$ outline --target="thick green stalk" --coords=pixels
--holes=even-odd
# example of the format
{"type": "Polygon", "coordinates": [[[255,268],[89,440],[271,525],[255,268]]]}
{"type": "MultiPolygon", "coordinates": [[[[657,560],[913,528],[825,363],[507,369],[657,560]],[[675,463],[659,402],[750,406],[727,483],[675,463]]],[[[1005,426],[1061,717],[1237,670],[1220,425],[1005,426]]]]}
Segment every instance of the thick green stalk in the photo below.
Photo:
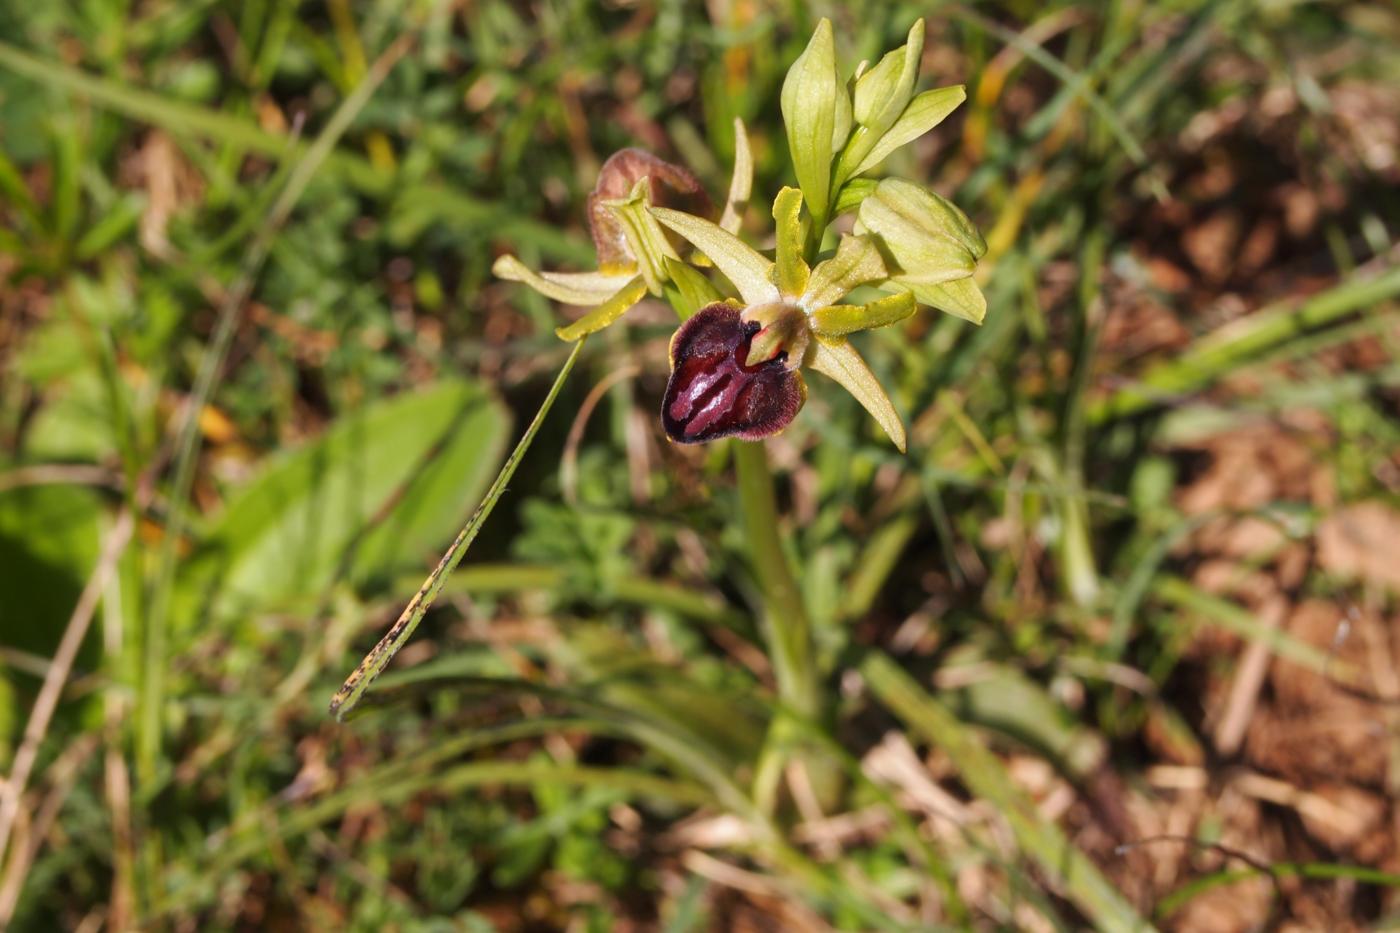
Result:
{"type": "MultiPolygon", "coordinates": [[[[824,714],[809,618],[794,576],[783,551],[772,478],[765,446],[760,443],[734,442],[734,454],[738,477],[742,518],[752,564],[764,601],[763,632],[778,688],[779,709],[775,714],[755,773],[753,796],[760,813],[771,815],[775,810],[783,771],[796,746],[806,743],[800,738],[803,725],[820,727],[824,714]]],[[[826,810],[835,804],[842,779],[835,762],[811,746],[798,752],[819,806],[826,810]]]]}
{"type": "Polygon", "coordinates": [[[742,520],[748,542],[751,562],[762,592],[765,614],[763,629],[777,682],[780,699],[789,710],[806,718],[816,718],[820,708],[811,640],[811,627],[797,584],[782,548],[773,482],[765,447],[760,443],[734,442],[734,454],[738,477],[742,520]]]}

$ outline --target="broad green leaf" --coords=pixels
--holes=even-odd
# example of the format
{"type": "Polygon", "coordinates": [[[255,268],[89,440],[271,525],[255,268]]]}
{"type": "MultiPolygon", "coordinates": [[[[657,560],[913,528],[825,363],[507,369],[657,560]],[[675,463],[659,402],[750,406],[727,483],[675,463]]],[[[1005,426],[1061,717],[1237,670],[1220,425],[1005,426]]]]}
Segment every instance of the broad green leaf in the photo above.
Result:
{"type": "Polygon", "coordinates": [[[971,275],[962,278],[938,283],[924,283],[912,278],[899,277],[892,282],[895,286],[907,289],[919,303],[936,308],[976,324],[982,324],[987,308],[985,296],[971,275]]]}
{"type": "Polygon", "coordinates": [[[684,212],[652,206],[649,211],[664,225],[681,235],[709,259],[737,288],[746,303],[750,305],[768,303],[779,300],[779,294],[770,277],[773,263],[732,234],[711,222],[684,212]]]}
{"type": "Polygon", "coordinates": [[[734,121],[735,141],[735,154],[733,171],[727,200],[719,224],[725,231],[738,235],[742,224],[742,215],[751,196],[753,176],[753,162],[745,126],[741,118],[736,117],[734,121]]]}
{"type": "Polygon", "coordinates": [[[837,337],[864,330],[891,325],[907,318],[916,310],[917,305],[913,295],[906,291],[865,305],[831,305],[814,311],[809,317],[813,332],[824,336],[837,337]]]}
{"type": "Polygon", "coordinates": [[[92,365],[73,369],[70,376],[45,389],[44,400],[26,426],[23,436],[23,452],[31,461],[84,462],[97,463],[115,455],[118,444],[118,432],[112,417],[112,391],[130,395],[132,389],[121,381],[110,387],[92,365]]]}
{"type": "Polygon", "coordinates": [[[499,278],[524,284],[547,297],[565,303],[584,307],[597,305],[608,300],[635,277],[635,271],[616,274],[596,271],[580,273],[534,272],[512,255],[503,255],[493,263],[492,272],[499,278]]]}
{"type": "MultiPolygon", "coordinates": [[[[68,484],[30,485],[0,491],[0,644],[43,657],[51,657],[87,578],[97,560],[101,519],[104,509],[101,497],[92,488],[68,484]]],[[[81,664],[91,663],[90,652],[85,652],[81,664]]]]}
{"type": "Polygon", "coordinates": [[[217,618],[311,602],[342,575],[358,581],[388,575],[430,561],[477,501],[498,464],[509,436],[509,414],[477,384],[456,379],[439,382],[426,389],[378,401],[338,419],[323,435],[297,449],[267,461],[263,470],[229,500],[181,571],[181,605],[188,625],[204,599],[207,613],[217,618]]]}
{"type": "Polygon", "coordinates": [[[965,85],[956,85],[932,90],[917,95],[908,105],[904,111],[848,174],[852,176],[858,176],[874,168],[892,152],[923,135],[939,124],[966,99],[965,85]]]}
{"type": "Polygon", "coordinates": [[[800,296],[806,289],[810,274],[810,270],[802,256],[804,237],[799,217],[802,200],[801,190],[784,186],[774,201],[773,214],[776,230],[776,285],[783,296],[800,296]]]}
{"type": "Polygon", "coordinates": [[[884,261],[872,238],[865,236],[844,236],[841,241],[834,256],[817,265],[812,271],[807,287],[798,302],[809,312],[833,304],[860,285],[885,279],[889,275],[884,261]]]}
{"type": "Polygon", "coordinates": [[[884,390],[861,356],[845,338],[833,338],[816,335],[809,367],[837,381],[859,401],[876,420],[902,454],[906,449],[906,436],[902,421],[884,390]]]}
{"type": "Polygon", "coordinates": [[[791,66],[784,80],[780,100],[789,147],[796,175],[807,204],[814,217],[825,217],[829,201],[834,137],[838,128],[838,98],[847,93],[837,74],[831,21],[823,17],[801,56],[791,66]]]}
{"type": "MultiPolygon", "coordinates": [[[[635,277],[611,298],[569,325],[556,329],[556,335],[561,339],[572,342],[606,327],[618,320],[624,313],[639,302],[647,293],[647,285],[640,275],[635,277]]],[[[678,261],[667,258],[668,263],[678,261]]]]}

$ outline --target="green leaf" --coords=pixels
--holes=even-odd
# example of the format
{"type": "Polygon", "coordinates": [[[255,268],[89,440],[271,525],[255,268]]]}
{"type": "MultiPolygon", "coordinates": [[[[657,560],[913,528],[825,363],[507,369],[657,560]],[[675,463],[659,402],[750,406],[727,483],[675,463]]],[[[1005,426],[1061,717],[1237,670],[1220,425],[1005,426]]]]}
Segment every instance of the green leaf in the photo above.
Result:
{"type": "MultiPolygon", "coordinates": [[[[874,168],[895,150],[918,138],[939,124],[966,99],[965,85],[956,85],[927,91],[914,97],[900,116],[859,161],[847,175],[858,176],[874,168]]],[[[842,165],[848,161],[843,157],[842,165]]]]}
{"type": "MultiPolygon", "coordinates": [[[[624,313],[639,302],[647,293],[647,283],[638,275],[607,301],[590,311],[582,317],[570,324],[556,329],[556,335],[561,339],[572,342],[606,327],[618,320],[624,313]]],[[[668,257],[667,262],[678,262],[668,257]]]]}
{"type": "MultiPolygon", "coordinates": [[[[87,578],[97,560],[103,509],[102,499],[95,490],[79,485],[54,484],[22,486],[0,492],[0,604],[4,609],[3,641],[7,647],[45,657],[51,657],[87,578]]],[[[89,662],[90,652],[84,652],[83,663],[89,662]]]]}
{"type": "Polygon", "coordinates": [[[481,501],[394,624],[366,655],[332,698],[329,707],[331,714],[341,720],[353,712],[366,691],[412,636],[428,610],[432,607],[448,578],[464,557],[496,506],[538,433],[587,342],[586,336],[575,343],[535,415],[496,475],[481,501]]]}
{"type": "Polygon", "coordinates": [[[806,290],[810,274],[810,270],[802,256],[804,237],[799,217],[802,201],[802,194],[800,190],[784,186],[774,201],[773,214],[776,230],[776,285],[783,296],[799,296],[806,290]]]}
{"type": "Polygon", "coordinates": [[[231,497],[181,574],[181,604],[188,613],[207,595],[212,615],[220,618],[317,599],[342,574],[361,581],[423,564],[454,530],[462,512],[477,500],[502,456],[509,431],[509,414],[476,383],[452,379],[426,389],[382,400],[338,419],[323,435],[286,455],[270,459],[262,472],[231,497]]]}
{"type": "Polygon", "coordinates": [[[738,235],[742,224],[742,215],[751,196],[753,176],[753,161],[745,126],[741,118],[736,117],[734,121],[735,143],[735,154],[733,171],[727,200],[719,224],[725,231],[738,235]]]}
{"type": "Polygon", "coordinates": [[[808,364],[812,369],[837,381],[861,403],[876,420],[902,454],[906,449],[906,438],[904,426],[887,394],[856,349],[844,338],[834,338],[815,335],[812,356],[808,364]]]}
{"type": "Polygon", "coordinates": [[[845,95],[846,90],[838,78],[831,22],[823,17],[801,56],[791,66],[785,78],[780,99],[788,143],[795,172],[806,202],[814,217],[825,217],[829,202],[833,147],[833,140],[838,129],[838,97],[845,95]]]}
{"type": "Polygon", "coordinates": [[[985,317],[987,306],[985,296],[971,275],[963,278],[937,283],[924,283],[912,278],[897,277],[892,284],[897,287],[907,289],[920,304],[930,306],[976,324],[981,324],[985,317]]]}
{"type": "Polygon", "coordinates": [[[817,265],[799,302],[808,313],[837,302],[852,290],[860,285],[885,279],[889,275],[884,261],[872,238],[867,236],[844,236],[833,257],[817,265]]]}
{"type": "Polygon", "coordinates": [[[914,296],[907,291],[862,306],[846,305],[831,305],[814,311],[810,316],[811,327],[815,333],[829,337],[840,337],[859,331],[891,325],[907,318],[915,311],[917,306],[914,296]]]}
{"type": "Polygon", "coordinates": [[[503,255],[494,262],[492,272],[499,278],[524,284],[548,298],[568,304],[585,307],[597,305],[608,300],[635,277],[636,272],[606,273],[597,271],[580,273],[534,272],[512,255],[503,255]]]}
{"type": "Polygon", "coordinates": [[[711,222],[684,212],[652,206],[650,211],[661,223],[679,234],[697,248],[735,285],[746,304],[753,305],[773,302],[779,300],[779,294],[770,277],[773,263],[732,234],[711,222]]]}

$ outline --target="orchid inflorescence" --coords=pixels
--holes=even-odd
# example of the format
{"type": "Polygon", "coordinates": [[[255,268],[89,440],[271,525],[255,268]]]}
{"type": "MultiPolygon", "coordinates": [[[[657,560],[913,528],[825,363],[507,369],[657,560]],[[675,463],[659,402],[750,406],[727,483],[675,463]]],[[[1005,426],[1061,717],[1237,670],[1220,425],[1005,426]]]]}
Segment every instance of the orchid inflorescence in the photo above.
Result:
{"type": "Polygon", "coordinates": [[[972,275],[987,246],[965,213],[939,195],[905,179],[865,179],[889,154],[933,128],[966,98],[963,85],[914,93],[923,46],[924,22],[916,20],[905,43],[870,68],[863,61],[849,81],[840,80],[830,22],[824,19],[784,80],[781,105],[798,188],[783,187],[774,201],[775,245],[773,259],[748,245],[738,235],[752,185],[752,162],[743,123],[736,120],[736,157],[728,198],[719,218],[694,174],[640,150],[624,149],[605,162],[587,208],[599,268],[585,273],[533,272],[509,254],[495,261],[495,274],[525,284],[549,298],[592,309],[556,333],[570,342],[610,325],[648,294],[666,298],[684,319],[671,342],[671,375],[660,412],[664,431],[674,442],[697,443],[730,436],[752,441],[776,434],[791,422],[806,400],[803,366],[835,379],[861,402],[902,452],[905,448],[904,425],[884,389],[848,338],[855,332],[899,323],[924,304],[979,324],[986,313],[986,302],[972,275]],[[841,235],[829,254],[819,253],[833,220],[854,211],[853,232],[841,235]],[[871,286],[887,295],[859,304],[841,303],[853,290],[871,286]],[[712,268],[724,277],[718,285],[705,272],[712,268]]]}

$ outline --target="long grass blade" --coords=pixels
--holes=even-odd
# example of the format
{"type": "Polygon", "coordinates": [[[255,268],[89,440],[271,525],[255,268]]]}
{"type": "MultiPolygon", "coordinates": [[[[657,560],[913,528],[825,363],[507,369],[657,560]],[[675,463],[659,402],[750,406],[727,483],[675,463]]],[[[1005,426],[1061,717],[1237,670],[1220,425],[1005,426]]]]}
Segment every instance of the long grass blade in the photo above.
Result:
{"type": "Polygon", "coordinates": [[[340,721],[355,708],[366,690],[409,639],[441,591],[447,578],[460,562],[494,508],[535,437],[578,358],[586,340],[586,336],[577,341],[535,416],[479,505],[435,568],[386,634],[365,657],[331,700],[329,710],[340,721]]]}

